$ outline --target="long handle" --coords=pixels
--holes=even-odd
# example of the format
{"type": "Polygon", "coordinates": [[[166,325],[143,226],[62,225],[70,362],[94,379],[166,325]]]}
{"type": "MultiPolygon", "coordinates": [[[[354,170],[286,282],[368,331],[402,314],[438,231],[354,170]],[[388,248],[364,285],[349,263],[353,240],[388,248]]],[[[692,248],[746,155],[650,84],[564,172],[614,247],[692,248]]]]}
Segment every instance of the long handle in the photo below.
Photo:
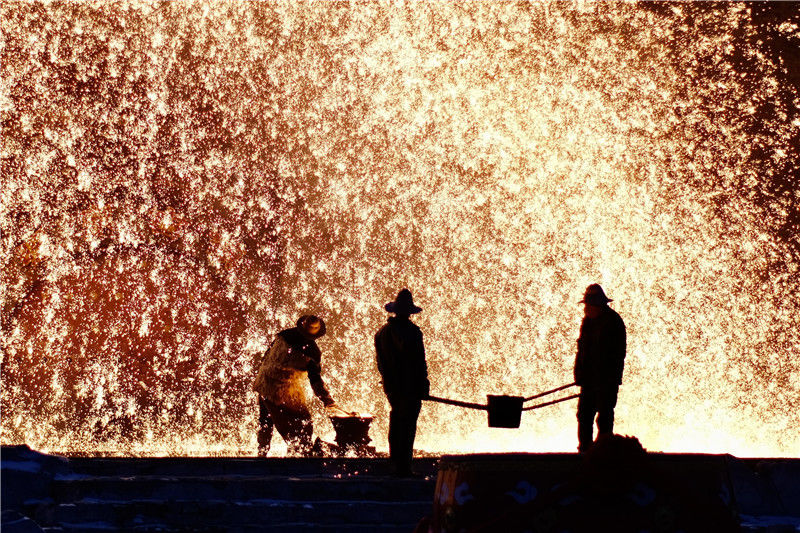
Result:
{"type": "Polygon", "coordinates": [[[576,383],[574,382],[569,384],[550,390],[527,397],[523,401],[523,403],[544,396],[563,390],[576,385],[576,383]]]}
{"type": "Polygon", "coordinates": [[[536,409],[550,405],[570,400],[576,398],[580,397],[580,394],[574,394],[569,396],[555,400],[523,408],[522,410],[525,411],[536,409]]]}
{"type": "Polygon", "coordinates": [[[426,398],[422,398],[425,400],[451,405],[468,408],[485,410],[488,409],[488,405],[479,404],[444,398],[433,396],[429,396],[426,398]]]}

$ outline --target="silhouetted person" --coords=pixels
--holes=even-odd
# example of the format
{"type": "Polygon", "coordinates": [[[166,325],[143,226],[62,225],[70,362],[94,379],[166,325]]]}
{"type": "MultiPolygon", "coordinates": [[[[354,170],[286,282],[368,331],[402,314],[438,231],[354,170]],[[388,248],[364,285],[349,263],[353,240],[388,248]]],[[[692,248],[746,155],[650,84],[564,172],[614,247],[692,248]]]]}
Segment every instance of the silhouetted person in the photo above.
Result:
{"type": "Polygon", "coordinates": [[[617,400],[618,390],[621,383],[626,352],[626,332],[623,320],[608,304],[612,300],[607,297],[599,284],[588,285],[583,299],[585,314],[581,326],[574,370],[575,383],[581,388],[577,411],[579,451],[586,452],[593,442],[593,423],[597,415],[598,435],[613,433],[614,410],[617,400]]]}
{"type": "Polygon", "coordinates": [[[395,473],[401,476],[412,475],[411,467],[417,420],[421,409],[421,400],[429,396],[429,385],[422,332],[409,318],[411,314],[419,313],[422,309],[414,305],[411,292],[407,289],[402,289],[394,301],[385,305],[386,311],[396,314],[378,331],[375,337],[375,344],[378,368],[382,377],[383,388],[391,407],[389,433],[390,457],[395,467],[395,473]]]}
{"type": "Polygon", "coordinates": [[[299,318],[296,327],[280,331],[262,359],[253,388],[259,395],[259,426],[258,435],[259,455],[265,456],[269,449],[274,426],[287,443],[290,451],[307,455],[312,453],[313,424],[307,403],[303,381],[307,377],[314,392],[326,407],[336,406],[321,377],[321,351],[315,341],[326,333],[325,323],[322,319],[313,315],[304,315],[299,318]]]}

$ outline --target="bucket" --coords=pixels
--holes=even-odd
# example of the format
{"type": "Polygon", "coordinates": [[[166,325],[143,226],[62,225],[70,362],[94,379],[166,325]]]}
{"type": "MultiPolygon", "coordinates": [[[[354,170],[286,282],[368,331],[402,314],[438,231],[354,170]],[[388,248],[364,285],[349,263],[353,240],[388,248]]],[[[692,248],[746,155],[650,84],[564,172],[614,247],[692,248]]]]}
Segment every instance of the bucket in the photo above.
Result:
{"type": "Polygon", "coordinates": [[[502,428],[519,428],[524,398],[520,396],[494,395],[487,395],[487,400],[488,422],[489,427],[502,428]]]}
{"type": "Polygon", "coordinates": [[[336,435],[335,441],[342,450],[350,448],[357,449],[367,446],[371,440],[368,433],[373,417],[368,415],[362,415],[358,416],[329,416],[336,435]]]}
{"type": "Polygon", "coordinates": [[[525,399],[523,397],[502,395],[487,395],[487,403],[486,405],[433,396],[429,396],[425,399],[429,401],[473,409],[488,410],[488,423],[489,427],[507,428],[518,428],[520,423],[522,408],[525,399]]]}

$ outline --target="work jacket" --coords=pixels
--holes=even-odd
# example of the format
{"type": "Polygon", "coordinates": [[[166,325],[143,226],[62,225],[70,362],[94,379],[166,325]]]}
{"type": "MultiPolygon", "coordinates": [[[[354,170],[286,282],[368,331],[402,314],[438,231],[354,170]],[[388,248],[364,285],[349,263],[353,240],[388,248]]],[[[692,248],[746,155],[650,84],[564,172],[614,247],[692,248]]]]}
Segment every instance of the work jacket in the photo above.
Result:
{"type": "Polygon", "coordinates": [[[608,306],[604,306],[599,316],[595,318],[584,317],[581,326],[573,375],[578,386],[593,388],[619,386],[622,382],[622,377],[626,352],[626,332],[624,323],[620,315],[608,306]]]}
{"type": "Polygon", "coordinates": [[[375,334],[375,342],[377,365],[382,378],[383,388],[390,403],[406,400],[417,400],[427,397],[429,392],[429,385],[422,331],[412,322],[408,318],[390,317],[387,323],[375,334]]]}
{"type": "Polygon", "coordinates": [[[265,354],[258,371],[253,387],[262,397],[276,404],[297,410],[306,408],[307,402],[303,380],[307,377],[315,394],[327,406],[332,405],[334,402],[321,377],[321,351],[314,340],[303,333],[299,326],[281,331],[265,354]]]}

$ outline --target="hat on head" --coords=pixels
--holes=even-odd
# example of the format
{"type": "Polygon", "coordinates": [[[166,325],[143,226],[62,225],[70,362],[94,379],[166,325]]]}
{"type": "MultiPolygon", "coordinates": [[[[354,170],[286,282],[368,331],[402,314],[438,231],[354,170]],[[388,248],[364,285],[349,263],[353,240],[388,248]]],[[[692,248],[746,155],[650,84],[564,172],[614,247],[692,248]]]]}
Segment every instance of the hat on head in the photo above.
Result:
{"type": "Polygon", "coordinates": [[[407,288],[403,288],[398,294],[395,300],[384,305],[384,307],[387,312],[399,314],[416,314],[423,310],[415,305],[414,306],[412,294],[407,288]]]}
{"type": "Polygon", "coordinates": [[[578,303],[586,303],[592,305],[603,305],[614,300],[607,297],[602,288],[599,284],[591,284],[586,289],[583,299],[578,303]]]}
{"type": "Polygon", "coordinates": [[[302,315],[298,320],[296,324],[297,329],[301,331],[305,336],[313,340],[321,337],[326,334],[326,326],[324,320],[315,315],[302,315]],[[309,330],[310,326],[315,323],[319,323],[319,330],[313,335],[309,330]]]}

